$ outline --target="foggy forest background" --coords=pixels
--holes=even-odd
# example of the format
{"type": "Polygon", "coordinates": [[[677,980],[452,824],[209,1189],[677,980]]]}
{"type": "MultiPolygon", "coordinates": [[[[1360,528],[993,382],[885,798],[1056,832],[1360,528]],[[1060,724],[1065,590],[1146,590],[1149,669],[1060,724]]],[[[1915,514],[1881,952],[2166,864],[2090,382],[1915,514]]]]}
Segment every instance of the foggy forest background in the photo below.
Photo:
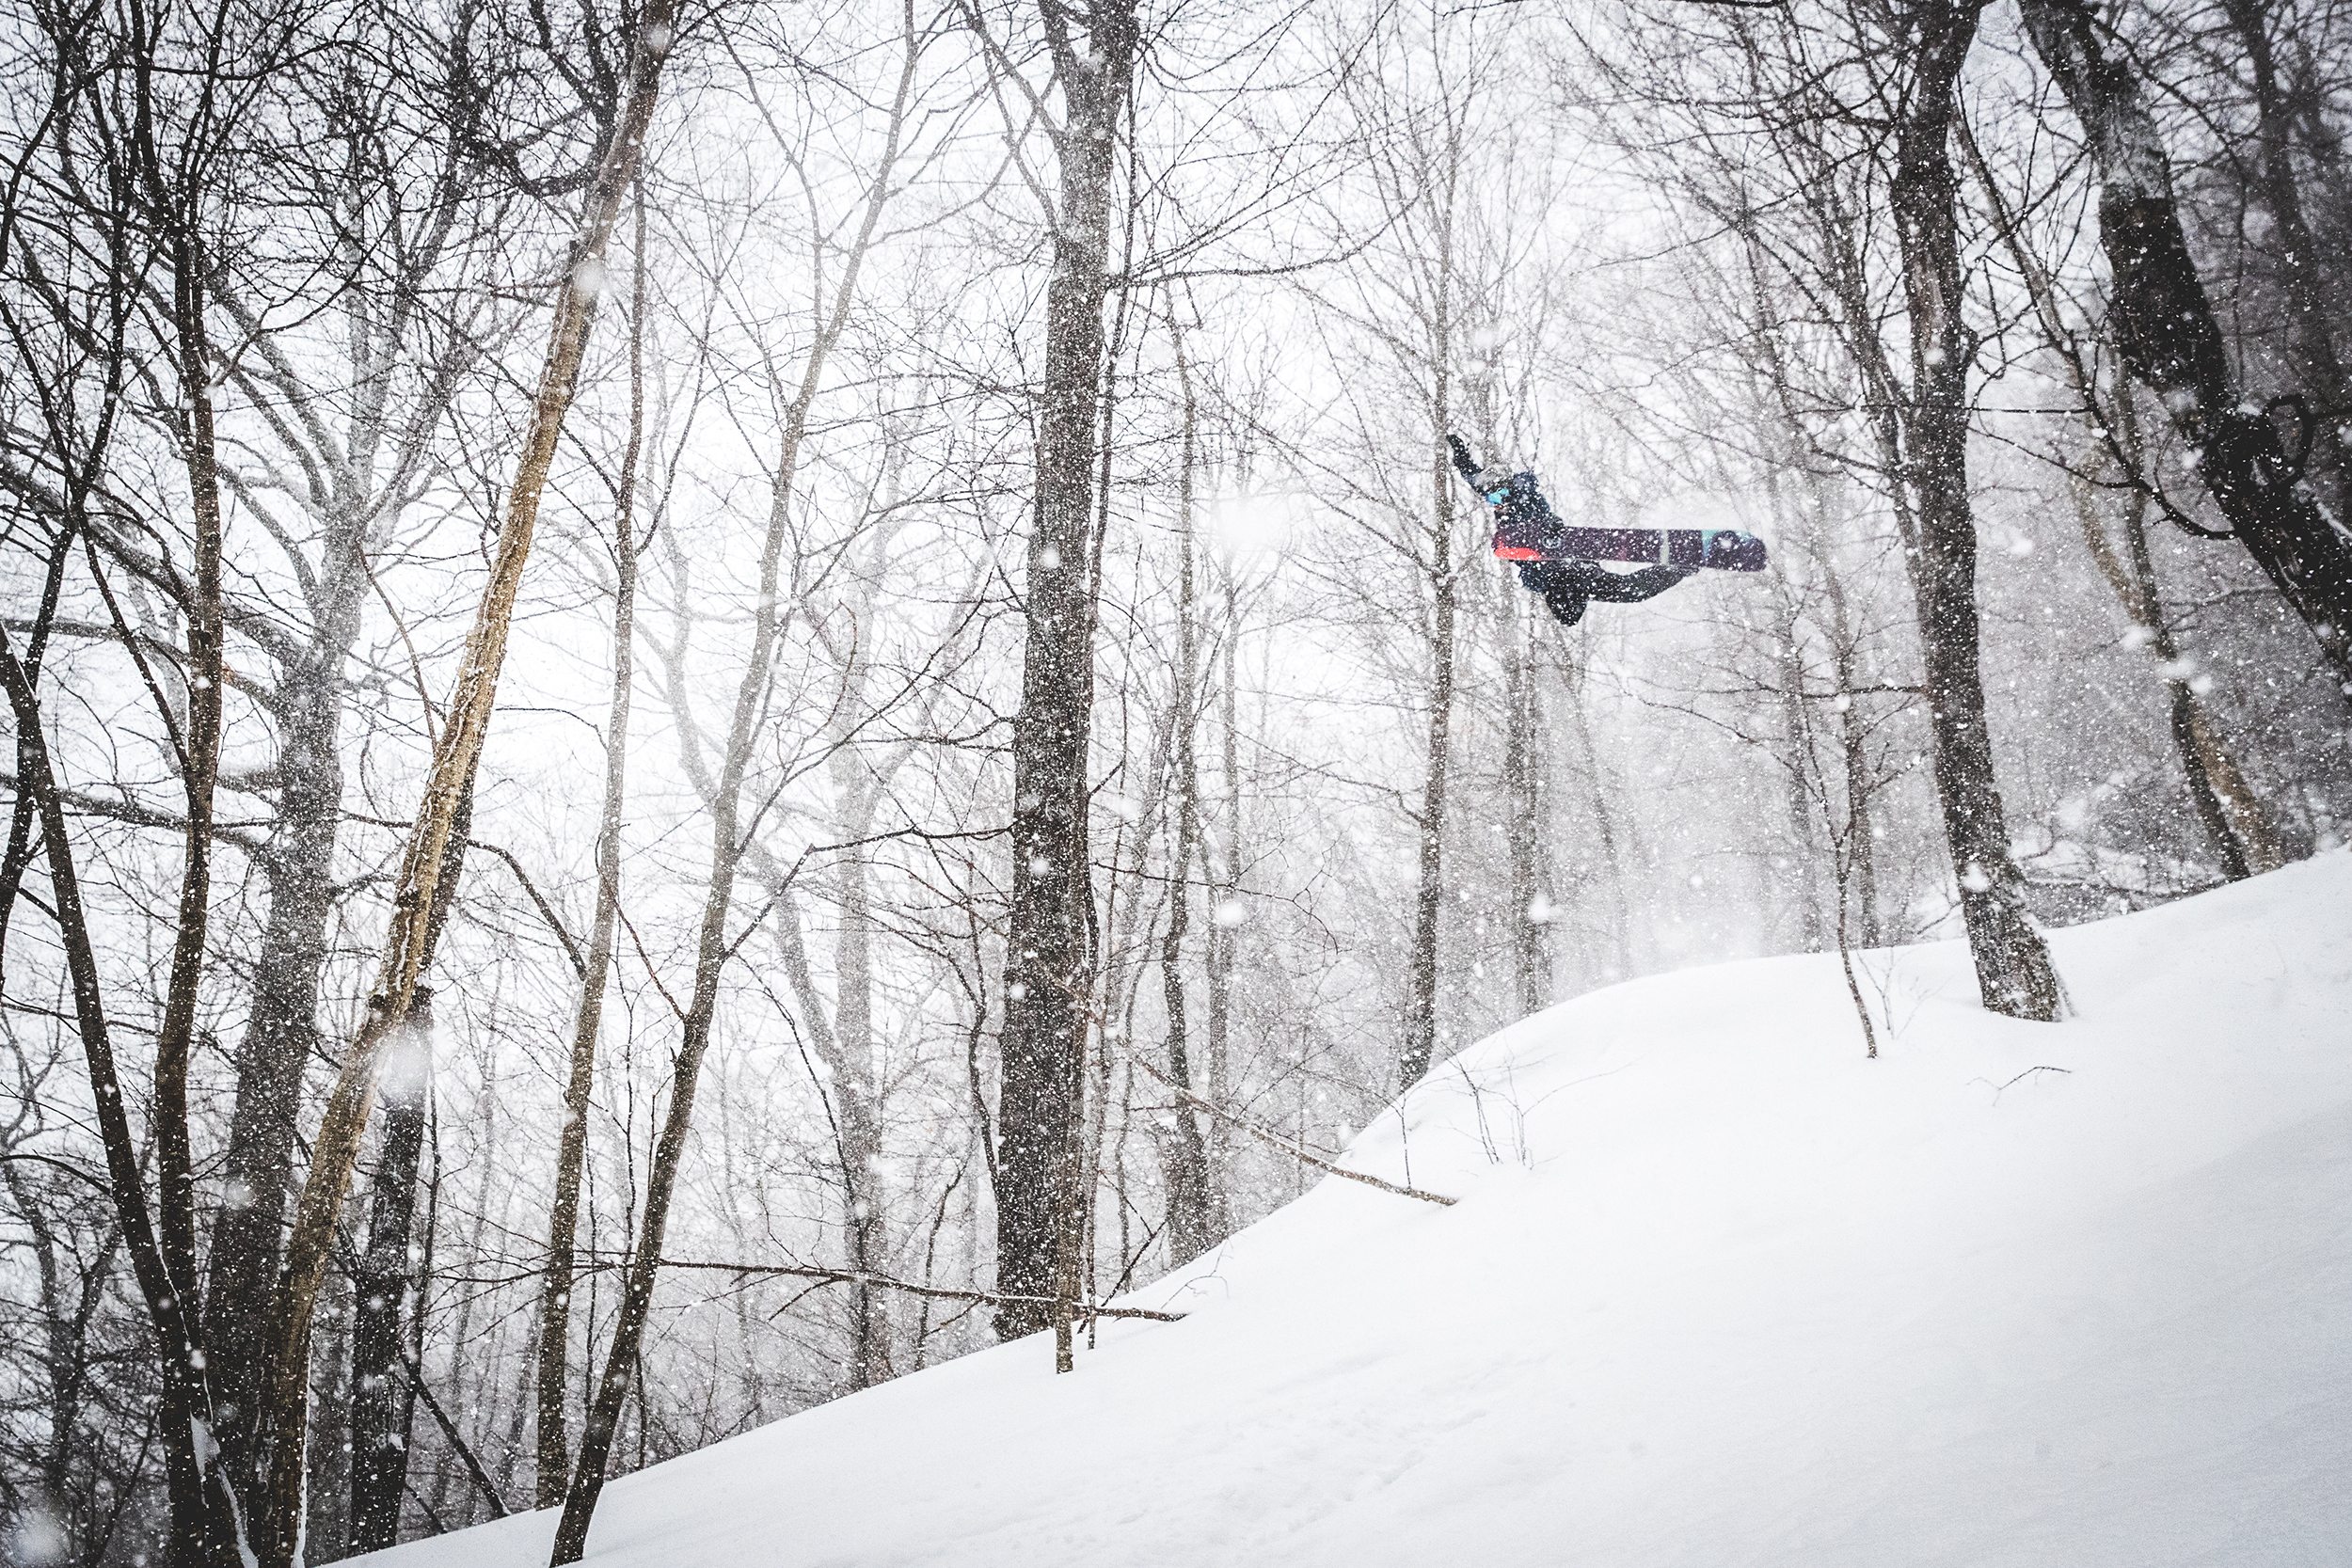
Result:
{"type": "Polygon", "coordinates": [[[1057,1328],[1082,1374],[1090,1311],[1297,1195],[1404,1086],[1503,1023],[1615,979],[1776,952],[1846,954],[1857,1055],[1900,1053],[1911,1011],[1869,950],[1967,934],[1990,1006],[2045,1018],[2065,1003],[2035,931],[2172,899],[2344,842],[2352,420],[2352,10],[2336,0],[1578,0],[1571,4],[547,0],[12,0],[0,87],[0,560],[9,816],[0,871],[0,1495],[13,1563],[318,1561],[540,1505],[586,1526],[601,1481],[1028,1329],[1057,1328]],[[1773,543],[1769,575],[1713,574],[1564,632],[1495,561],[1442,436],[1540,474],[1571,522],[1749,528],[1773,543]]]}

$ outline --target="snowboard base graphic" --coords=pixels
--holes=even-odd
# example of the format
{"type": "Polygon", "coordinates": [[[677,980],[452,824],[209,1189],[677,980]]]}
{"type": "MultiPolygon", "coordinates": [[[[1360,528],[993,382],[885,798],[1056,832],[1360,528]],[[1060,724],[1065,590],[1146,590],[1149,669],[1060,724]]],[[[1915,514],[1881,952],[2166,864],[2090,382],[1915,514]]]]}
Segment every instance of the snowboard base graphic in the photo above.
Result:
{"type": "Polygon", "coordinates": [[[1764,539],[1735,530],[1669,529],[1665,530],[1570,527],[1547,531],[1542,547],[1496,540],[1494,555],[1511,561],[1580,560],[1614,562],[1754,573],[1768,569],[1768,550],[1764,539]]]}

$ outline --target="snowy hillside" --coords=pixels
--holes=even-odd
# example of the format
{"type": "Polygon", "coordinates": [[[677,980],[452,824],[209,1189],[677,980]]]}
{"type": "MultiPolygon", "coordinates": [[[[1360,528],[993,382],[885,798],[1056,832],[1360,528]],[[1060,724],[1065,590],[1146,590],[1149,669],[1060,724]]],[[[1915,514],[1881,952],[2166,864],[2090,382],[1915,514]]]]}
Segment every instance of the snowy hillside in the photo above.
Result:
{"type": "MultiPolygon", "coordinates": [[[[837,1402],[612,1485],[589,1557],[608,1568],[708,1565],[1479,1565],[2141,1568],[2352,1562],[2352,855],[2340,853],[2194,900],[2056,936],[2077,1020],[2051,1028],[1984,1015],[1956,943],[1871,958],[1891,1028],[1868,1063],[1834,958],[1748,962],[1627,984],[1549,1011],[1468,1051],[1359,1140],[1355,1164],[1459,1196],[1447,1210],[1332,1180],[1137,1301],[1190,1312],[1183,1323],[1106,1325],[1103,1348],[1057,1379],[1042,1339],[1001,1348],[837,1402]]],[[[386,1553],[383,1568],[516,1568],[543,1561],[552,1518],[536,1514],[386,1553]]]]}

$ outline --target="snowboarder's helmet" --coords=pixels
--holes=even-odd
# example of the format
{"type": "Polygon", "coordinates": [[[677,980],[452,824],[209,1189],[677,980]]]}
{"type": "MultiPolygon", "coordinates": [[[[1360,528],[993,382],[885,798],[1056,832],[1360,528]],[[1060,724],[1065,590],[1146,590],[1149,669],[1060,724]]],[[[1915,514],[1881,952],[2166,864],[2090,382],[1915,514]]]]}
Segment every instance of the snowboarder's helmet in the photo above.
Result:
{"type": "Polygon", "coordinates": [[[1508,499],[1515,485],[1515,477],[1502,470],[1490,468],[1480,470],[1474,477],[1474,483],[1481,494],[1489,503],[1500,504],[1508,499]]]}

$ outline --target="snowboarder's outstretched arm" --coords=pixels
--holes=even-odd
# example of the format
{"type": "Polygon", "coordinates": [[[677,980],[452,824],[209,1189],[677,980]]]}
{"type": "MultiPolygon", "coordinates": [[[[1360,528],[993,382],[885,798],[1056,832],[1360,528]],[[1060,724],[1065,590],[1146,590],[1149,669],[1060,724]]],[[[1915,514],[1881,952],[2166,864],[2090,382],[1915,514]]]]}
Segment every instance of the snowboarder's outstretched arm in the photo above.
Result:
{"type": "Polygon", "coordinates": [[[1448,433],[1447,439],[1456,468],[1474,488],[1478,483],[1477,477],[1481,470],[1471,454],[1467,443],[1459,436],[1448,433]]]}

